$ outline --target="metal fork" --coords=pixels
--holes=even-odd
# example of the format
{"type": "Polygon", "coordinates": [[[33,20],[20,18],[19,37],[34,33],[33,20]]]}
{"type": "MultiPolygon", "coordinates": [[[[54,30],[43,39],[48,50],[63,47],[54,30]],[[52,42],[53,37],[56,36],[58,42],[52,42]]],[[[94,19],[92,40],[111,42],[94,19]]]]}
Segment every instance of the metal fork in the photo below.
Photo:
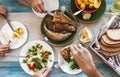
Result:
{"type": "Polygon", "coordinates": [[[61,7],[61,12],[64,13],[66,9],[66,0],[63,0],[64,2],[62,6],[61,7]]]}

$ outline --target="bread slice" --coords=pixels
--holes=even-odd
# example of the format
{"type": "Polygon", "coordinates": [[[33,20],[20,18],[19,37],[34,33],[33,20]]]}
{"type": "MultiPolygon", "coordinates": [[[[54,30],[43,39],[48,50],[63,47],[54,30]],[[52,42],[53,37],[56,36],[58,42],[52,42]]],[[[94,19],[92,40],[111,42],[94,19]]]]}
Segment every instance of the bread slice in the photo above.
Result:
{"type": "Polygon", "coordinates": [[[101,38],[105,43],[109,45],[113,45],[120,44],[120,41],[115,41],[108,38],[107,35],[102,35],[102,38],[101,38]]]}
{"type": "Polygon", "coordinates": [[[53,18],[53,22],[61,23],[65,23],[73,25],[74,23],[70,18],[58,11],[57,10],[53,18]]]}
{"type": "Polygon", "coordinates": [[[107,52],[116,52],[120,51],[120,47],[116,47],[112,48],[113,47],[107,47],[101,44],[100,43],[101,50],[103,50],[107,52]]]}
{"type": "Polygon", "coordinates": [[[109,39],[116,41],[120,41],[120,28],[116,28],[118,29],[110,29],[106,31],[106,33],[109,39]]]}
{"type": "Polygon", "coordinates": [[[103,50],[101,52],[106,56],[114,56],[118,54],[120,54],[120,51],[116,52],[107,52],[103,50]]]}
{"type": "Polygon", "coordinates": [[[105,46],[108,47],[114,48],[115,47],[120,47],[120,44],[115,44],[111,45],[104,42],[103,39],[100,39],[100,43],[105,46]]]}

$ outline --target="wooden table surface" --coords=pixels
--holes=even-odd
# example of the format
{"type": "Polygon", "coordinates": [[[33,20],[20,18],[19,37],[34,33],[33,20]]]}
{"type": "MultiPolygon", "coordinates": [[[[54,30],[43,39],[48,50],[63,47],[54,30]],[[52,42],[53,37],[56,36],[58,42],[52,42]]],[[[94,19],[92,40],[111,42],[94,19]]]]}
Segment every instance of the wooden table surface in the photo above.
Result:
{"type": "MultiPolygon", "coordinates": [[[[37,40],[39,39],[44,41],[44,39],[41,34],[40,31],[40,25],[43,18],[40,18],[33,14],[31,8],[29,8],[19,3],[15,0],[0,0],[0,4],[4,5],[6,8],[7,6],[7,8],[10,13],[9,12],[9,17],[11,21],[17,21],[23,23],[27,28],[29,32],[29,37],[27,42],[31,41],[32,40],[37,40]],[[34,36],[36,37],[33,37],[34,36]]],[[[23,71],[20,66],[18,60],[18,58],[10,57],[3,57],[1,58],[0,59],[0,76],[5,77],[31,77],[23,71]]],[[[105,64],[104,63],[100,63],[102,62],[101,59],[96,56],[96,54],[95,54],[91,51],[94,61],[99,70],[103,73],[105,77],[119,77],[114,71],[105,64]]],[[[63,73],[60,69],[56,69],[52,72],[51,77],[74,77],[72,76],[77,77],[85,77],[87,76],[83,73],[81,73],[77,75],[70,75],[63,73]],[[59,72],[59,76],[57,76],[58,74],[59,72]]],[[[57,58],[59,50],[64,47],[60,47],[52,46],[54,50],[55,54],[55,60],[57,63],[57,58]]],[[[20,51],[22,47],[21,48],[14,50],[10,50],[10,52],[9,53],[17,55],[19,55],[20,51]]],[[[0,28],[7,22],[4,19],[0,18],[0,28]]],[[[91,24],[91,27],[94,29],[96,29],[96,24],[99,24],[100,21],[97,22],[93,24],[91,24]]],[[[71,0],[66,0],[68,1],[66,6],[67,8],[68,11],[69,9],[69,1],[71,0]]],[[[72,42],[73,44],[78,43],[77,39],[76,39],[72,42]]],[[[60,0],[59,6],[60,5],[63,3],[62,0],[60,0]]],[[[108,3],[114,1],[112,0],[108,0],[110,1],[106,3],[108,3]]],[[[106,14],[103,16],[108,16],[109,19],[109,16],[110,15],[106,14]]],[[[109,9],[107,8],[106,12],[109,12],[109,9]]],[[[96,30],[95,32],[96,36],[98,32],[96,30]]],[[[83,23],[82,25],[88,25],[83,23]]],[[[110,7],[110,5],[107,6],[110,7]]],[[[104,24],[103,22],[102,26],[104,24]]]]}

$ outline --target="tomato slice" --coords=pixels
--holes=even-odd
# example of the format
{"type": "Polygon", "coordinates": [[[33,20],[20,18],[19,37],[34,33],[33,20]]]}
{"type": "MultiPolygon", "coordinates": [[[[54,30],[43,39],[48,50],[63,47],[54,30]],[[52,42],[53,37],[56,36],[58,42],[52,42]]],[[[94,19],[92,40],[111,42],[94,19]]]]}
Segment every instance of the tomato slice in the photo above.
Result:
{"type": "Polygon", "coordinates": [[[30,64],[27,64],[29,69],[32,70],[36,67],[35,66],[30,64]]]}
{"type": "Polygon", "coordinates": [[[43,58],[48,58],[49,54],[47,53],[46,52],[43,56],[43,58]]]}

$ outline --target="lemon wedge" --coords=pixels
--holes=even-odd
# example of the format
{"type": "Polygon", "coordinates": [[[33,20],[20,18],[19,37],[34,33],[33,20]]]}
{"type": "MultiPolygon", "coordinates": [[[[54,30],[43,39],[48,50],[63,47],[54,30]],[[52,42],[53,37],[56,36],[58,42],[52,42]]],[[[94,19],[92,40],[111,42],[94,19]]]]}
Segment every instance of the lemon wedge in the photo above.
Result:
{"type": "Polygon", "coordinates": [[[92,35],[88,28],[86,27],[84,27],[82,31],[82,33],[79,40],[84,43],[90,42],[92,39],[92,35]]]}

